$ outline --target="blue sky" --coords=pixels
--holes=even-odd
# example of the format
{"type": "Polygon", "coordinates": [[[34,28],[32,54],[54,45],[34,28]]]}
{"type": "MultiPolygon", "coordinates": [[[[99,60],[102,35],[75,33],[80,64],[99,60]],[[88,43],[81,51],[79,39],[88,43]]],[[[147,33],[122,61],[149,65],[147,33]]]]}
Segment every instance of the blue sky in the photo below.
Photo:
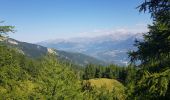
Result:
{"type": "Polygon", "coordinates": [[[10,34],[10,37],[23,41],[35,43],[36,42],[50,39],[61,38],[79,37],[88,36],[94,36],[98,35],[105,34],[106,30],[109,31],[120,30],[138,32],[146,31],[146,25],[151,23],[150,15],[146,13],[139,13],[137,9],[134,9],[144,0],[0,0],[1,5],[0,8],[0,20],[5,20],[4,24],[9,25],[14,25],[17,32],[14,34],[10,34]]]}

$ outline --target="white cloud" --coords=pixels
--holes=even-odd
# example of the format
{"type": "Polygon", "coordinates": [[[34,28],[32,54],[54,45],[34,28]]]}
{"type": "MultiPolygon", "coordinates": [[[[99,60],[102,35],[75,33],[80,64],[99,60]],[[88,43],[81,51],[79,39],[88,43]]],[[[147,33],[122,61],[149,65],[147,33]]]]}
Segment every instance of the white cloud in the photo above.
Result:
{"type": "Polygon", "coordinates": [[[137,24],[133,26],[118,27],[110,29],[103,29],[99,30],[101,29],[96,29],[90,32],[84,32],[77,34],[81,37],[92,37],[104,35],[116,35],[114,36],[119,35],[121,36],[132,35],[144,33],[148,31],[147,27],[148,26],[142,23],[138,23],[140,24],[137,24]]]}
{"type": "Polygon", "coordinates": [[[148,31],[147,26],[148,25],[141,23],[139,23],[137,24],[133,26],[132,26],[116,27],[108,29],[95,29],[91,31],[89,31],[78,33],[74,35],[68,37],[64,37],[51,39],[48,40],[52,40],[52,42],[57,40],[60,41],[66,40],[67,41],[69,40],[80,41],[78,42],[82,41],[86,41],[86,39],[90,39],[92,40],[96,38],[97,37],[99,37],[99,39],[105,37],[106,35],[107,39],[109,35],[110,37],[110,39],[117,40],[123,40],[131,36],[135,36],[137,38],[141,38],[143,32],[144,33],[148,31]]]}
{"type": "Polygon", "coordinates": [[[127,38],[130,36],[136,35],[140,37],[142,36],[142,33],[146,33],[148,31],[147,26],[148,25],[141,23],[139,23],[133,26],[118,27],[110,29],[103,29],[99,30],[101,29],[96,29],[90,32],[85,32],[79,33],[77,37],[96,37],[100,36],[99,37],[101,36],[112,35],[113,38],[114,36],[114,40],[126,39],[127,38]]]}

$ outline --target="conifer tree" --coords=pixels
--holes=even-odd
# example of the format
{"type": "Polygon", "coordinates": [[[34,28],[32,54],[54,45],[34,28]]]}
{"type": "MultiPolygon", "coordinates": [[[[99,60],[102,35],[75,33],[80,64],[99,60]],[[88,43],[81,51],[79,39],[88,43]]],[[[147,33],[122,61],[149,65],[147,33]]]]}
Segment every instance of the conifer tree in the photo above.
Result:
{"type": "Polygon", "coordinates": [[[137,81],[135,94],[138,99],[170,99],[168,95],[170,92],[169,93],[170,87],[169,82],[170,78],[168,74],[170,71],[170,62],[170,12],[170,1],[168,0],[146,0],[138,7],[140,12],[141,11],[145,11],[144,12],[148,11],[150,13],[153,20],[153,25],[148,25],[149,32],[143,35],[144,39],[143,41],[136,41],[135,46],[139,49],[136,51],[130,52],[129,55],[131,59],[132,62],[135,62],[139,60],[141,61],[139,73],[139,80],[137,81]]]}
{"type": "MultiPolygon", "coordinates": [[[[0,25],[0,37],[2,37],[3,36],[8,34],[6,33],[13,32],[14,32],[13,28],[14,30],[14,26],[12,26],[0,25]]],[[[4,22],[2,21],[1,21],[0,24],[4,22]]]]}

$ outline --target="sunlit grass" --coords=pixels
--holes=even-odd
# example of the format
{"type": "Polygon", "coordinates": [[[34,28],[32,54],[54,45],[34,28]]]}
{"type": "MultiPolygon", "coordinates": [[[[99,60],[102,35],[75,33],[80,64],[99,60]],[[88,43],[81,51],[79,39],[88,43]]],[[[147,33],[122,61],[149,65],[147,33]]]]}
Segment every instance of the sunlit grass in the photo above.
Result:
{"type": "Polygon", "coordinates": [[[95,87],[100,88],[104,87],[105,89],[110,91],[110,92],[114,90],[116,91],[120,89],[124,89],[124,88],[123,84],[118,81],[114,79],[101,78],[97,78],[95,79],[85,80],[89,82],[90,82],[91,86],[95,87]]]}

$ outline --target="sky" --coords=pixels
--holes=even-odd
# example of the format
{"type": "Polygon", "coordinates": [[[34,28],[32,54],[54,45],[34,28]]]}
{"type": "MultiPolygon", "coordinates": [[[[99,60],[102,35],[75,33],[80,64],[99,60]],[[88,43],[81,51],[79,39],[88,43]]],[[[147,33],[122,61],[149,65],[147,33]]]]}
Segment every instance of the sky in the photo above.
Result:
{"type": "Polygon", "coordinates": [[[114,34],[119,35],[119,32],[130,33],[139,33],[147,31],[147,25],[151,23],[152,21],[150,17],[150,14],[146,13],[139,13],[136,7],[141,4],[143,0],[0,0],[1,5],[0,8],[0,20],[6,21],[0,25],[11,25],[15,26],[16,33],[9,34],[10,37],[18,40],[27,42],[34,43],[46,40],[54,39],[59,38],[85,37],[94,37],[99,35],[110,34],[114,34]]]}

